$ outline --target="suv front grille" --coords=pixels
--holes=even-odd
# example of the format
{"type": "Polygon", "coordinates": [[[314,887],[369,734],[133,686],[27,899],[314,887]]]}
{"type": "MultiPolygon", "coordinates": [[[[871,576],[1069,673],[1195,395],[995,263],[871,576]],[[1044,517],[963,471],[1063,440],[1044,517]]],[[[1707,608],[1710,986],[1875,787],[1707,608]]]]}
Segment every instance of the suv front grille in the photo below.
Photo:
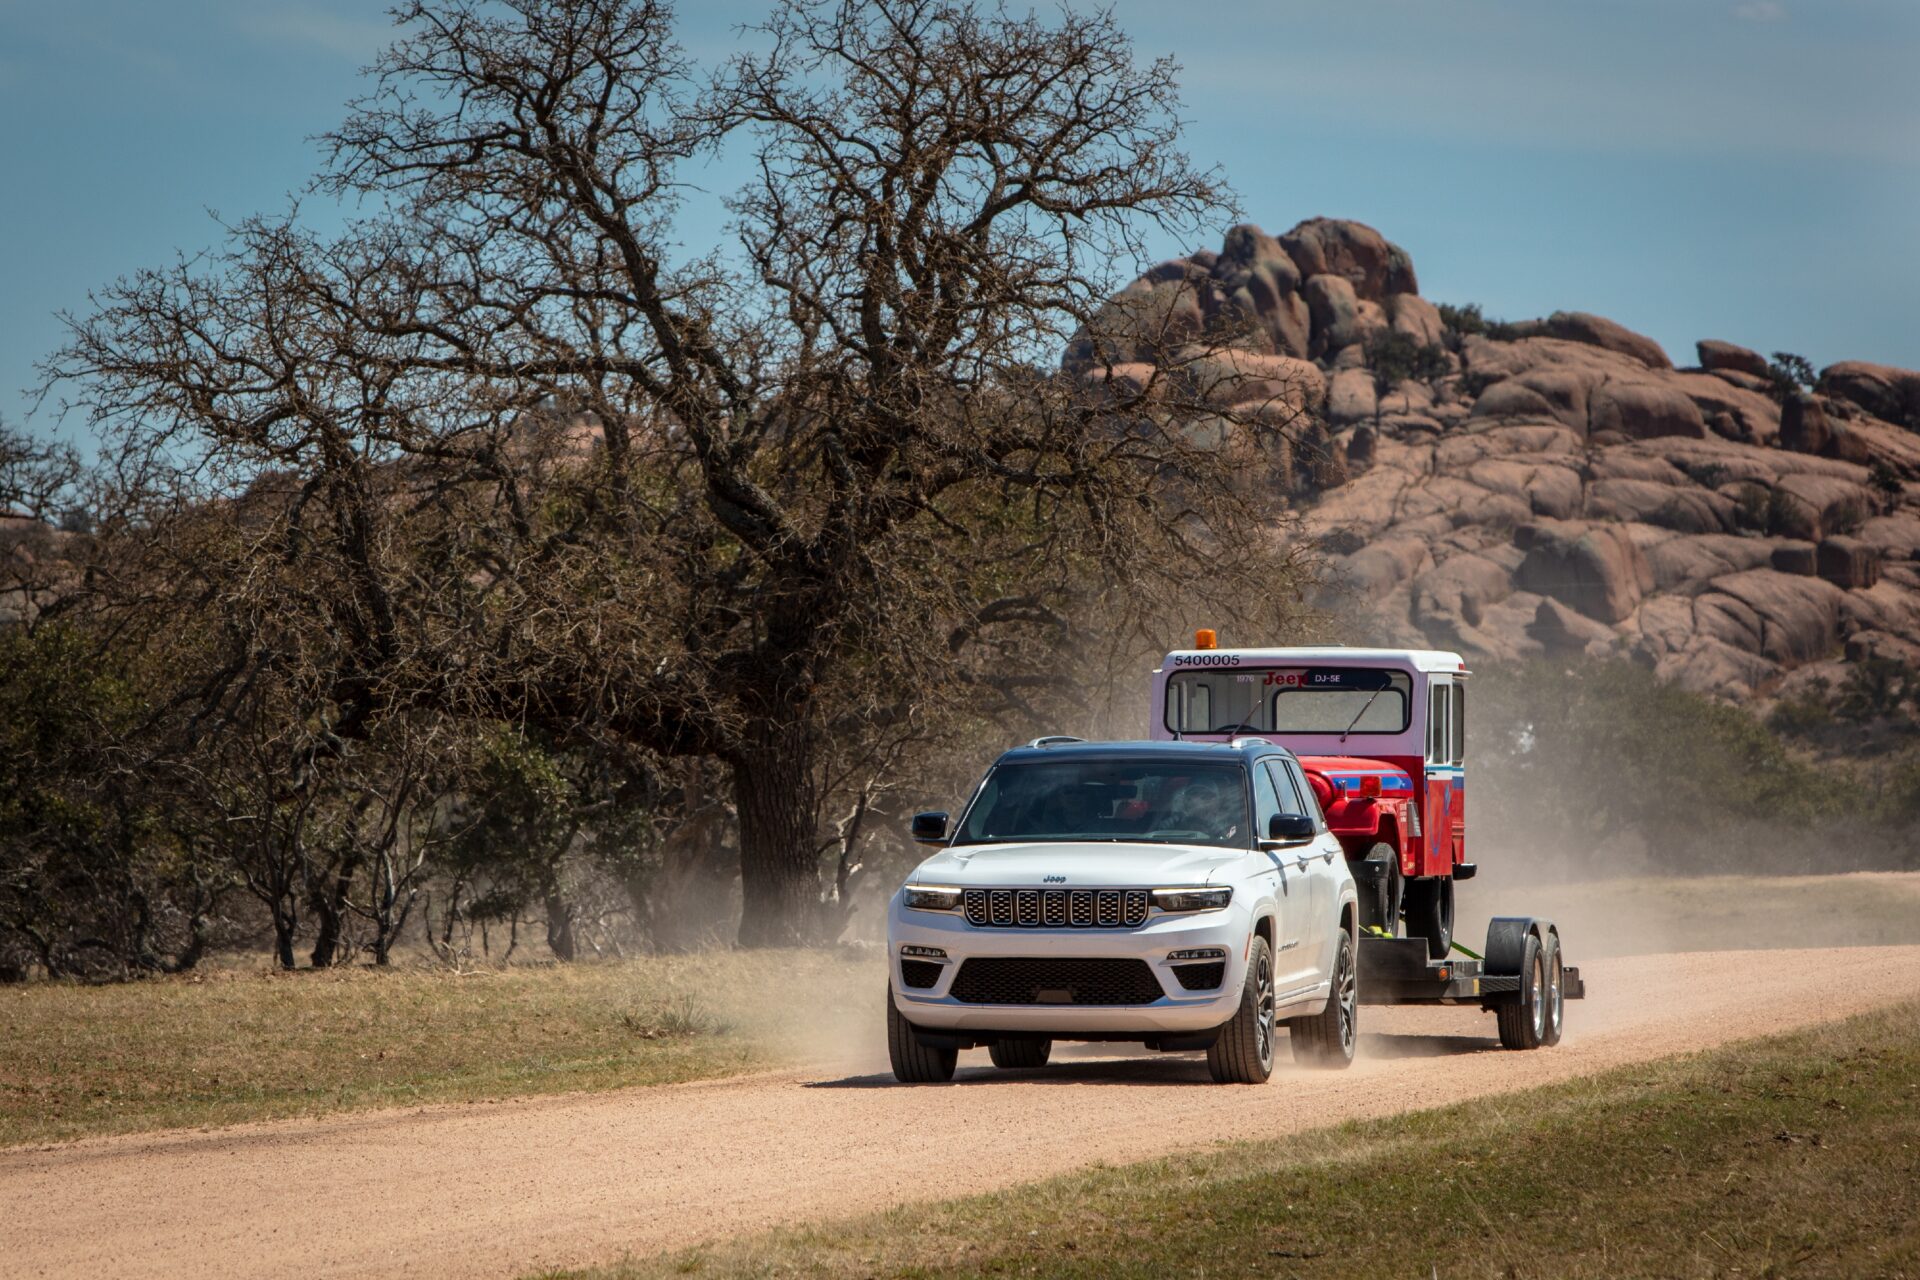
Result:
{"type": "Polygon", "coordinates": [[[987,957],[964,959],[949,991],[953,999],[970,1004],[1049,1004],[1095,1006],[1144,1005],[1163,998],[1164,991],[1148,964],[1140,959],[1076,959],[987,957]]]}
{"type": "Polygon", "coordinates": [[[974,927],[1019,928],[1133,928],[1147,922],[1151,897],[1147,890],[971,889],[965,892],[963,900],[965,919],[974,927]]]}

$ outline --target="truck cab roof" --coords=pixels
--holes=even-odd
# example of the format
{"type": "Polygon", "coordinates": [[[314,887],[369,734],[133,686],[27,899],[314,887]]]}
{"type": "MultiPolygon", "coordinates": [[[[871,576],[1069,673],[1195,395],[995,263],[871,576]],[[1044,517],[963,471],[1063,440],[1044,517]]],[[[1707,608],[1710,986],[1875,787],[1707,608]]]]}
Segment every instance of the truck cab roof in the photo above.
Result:
{"type": "Polygon", "coordinates": [[[1332,646],[1189,649],[1169,651],[1162,668],[1225,665],[1242,665],[1252,667],[1294,664],[1317,664],[1397,667],[1425,673],[1468,674],[1463,656],[1455,652],[1430,650],[1350,647],[1332,646]]]}

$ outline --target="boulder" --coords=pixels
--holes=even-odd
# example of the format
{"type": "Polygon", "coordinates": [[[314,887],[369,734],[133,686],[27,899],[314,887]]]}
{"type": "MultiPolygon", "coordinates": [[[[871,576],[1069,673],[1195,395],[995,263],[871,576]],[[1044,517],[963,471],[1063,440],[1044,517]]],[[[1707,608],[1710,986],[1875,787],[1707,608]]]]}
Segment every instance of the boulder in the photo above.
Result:
{"type": "Polygon", "coordinates": [[[1322,272],[1308,278],[1303,289],[1312,324],[1310,351],[1317,356],[1355,345],[1361,338],[1363,331],[1358,298],[1353,285],[1346,277],[1322,272]]]}
{"type": "Polygon", "coordinates": [[[1652,339],[1632,331],[1606,318],[1582,312],[1555,312],[1545,321],[1545,329],[1550,336],[1597,347],[1631,357],[1650,369],[1665,370],[1674,367],[1663,348],[1652,339]]]}
{"type": "Polygon", "coordinates": [[[1592,649],[1603,651],[1612,646],[1618,637],[1612,628],[1576,612],[1556,600],[1549,598],[1540,601],[1528,631],[1529,636],[1537,642],[1549,653],[1583,652],[1592,649]]]}
{"type": "Polygon", "coordinates": [[[1856,361],[1845,361],[1828,367],[1820,374],[1819,387],[1822,392],[1850,401],[1885,421],[1908,427],[1920,428],[1920,371],[1856,361]]]}
{"type": "MultiPolygon", "coordinates": [[[[1775,662],[1792,665],[1822,658],[1836,644],[1841,589],[1819,579],[1792,576],[1769,569],[1756,569],[1716,579],[1709,593],[1696,599],[1696,616],[1717,606],[1742,619],[1744,632],[1753,650],[1775,662]]],[[[1734,638],[1724,634],[1719,637],[1735,644],[1734,638]]]]}
{"type": "Polygon", "coordinates": [[[1503,599],[1513,591],[1511,569],[1485,556],[1470,553],[1452,556],[1413,582],[1413,621],[1418,625],[1463,623],[1478,627],[1482,621],[1485,607],[1503,599]]]}
{"type": "Polygon", "coordinates": [[[1628,439],[1644,439],[1668,436],[1703,438],[1708,434],[1704,418],[1692,399],[1679,389],[1653,382],[1629,383],[1610,381],[1595,387],[1590,398],[1588,420],[1591,434],[1614,432],[1628,439]]]}
{"type": "Polygon", "coordinates": [[[1228,230],[1221,253],[1211,269],[1230,306],[1253,319],[1266,333],[1277,353],[1300,357],[1308,355],[1309,321],[1305,301],[1298,295],[1303,281],[1297,266],[1279,242],[1253,224],[1241,224],[1228,230]]]}
{"type": "Polygon", "coordinates": [[[1822,540],[1817,547],[1817,567],[1819,577],[1844,589],[1861,590],[1873,587],[1880,578],[1881,558],[1879,548],[1856,537],[1836,536],[1822,540]]]}
{"type": "Polygon", "coordinates": [[[1617,526],[1573,523],[1541,522],[1518,529],[1515,542],[1526,554],[1514,577],[1515,586],[1557,600],[1600,622],[1617,623],[1628,616],[1654,584],[1652,571],[1644,555],[1628,533],[1617,526]]]}
{"type": "Polygon", "coordinates": [[[1326,412],[1330,421],[1336,424],[1370,421],[1376,416],[1378,404],[1374,379],[1370,371],[1363,368],[1336,371],[1330,382],[1326,412]]]}
{"type": "Polygon", "coordinates": [[[1695,345],[1701,367],[1710,371],[1728,371],[1743,374],[1764,382],[1769,376],[1769,364],[1765,357],[1759,353],[1738,345],[1718,340],[1701,340],[1695,345]]]}
{"type": "Polygon", "coordinates": [[[1797,473],[1782,476],[1774,490],[1792,501],[1777,503],[1789,526],[1781,531],[1814,540],[1828,535],[1850,533],[1858,529],[1873,511],[1874,503],[1871,493],[1857,483],[1833,475],[1820,473],[1797,473]]]}
{"type": "Polygon", "coordinates": [[[1328,394],[1325,376],[1309,361],[1290,357],[1235,350],[1225,350],[1188,358],[1181,369],[1196,394],[1212,405],[1269,404],[1285,415],[1291,416],[1321,408],[1328,394]]]}
{"type": "Polygon", "coordinates": [[[1093,320],[1068,343],[1061,364],[1068,373],[1078,374],[1095,365],[1141,361],[1160,362],[1201,334],[1207,321],[1199,286],[1190,275],[1149,284],[1138,280],[1099,309],[1093,320]]]}
{"type": "Polygon", "coordinates": [[[1832,447],[1834,435],[1833,427],[1823,407],[1816,398],[1802,391],[1789,397],[1781,409],[1779,443],[1781,448],[1794,452],[1819,455],[1828,453],[1832,447]]]}
{"type": "Polygon", "coordinates": [[[1734,526],[1734,503],[1718,493],[1693,486],[1665,485],[1645,480],[1607,479],[1595,481],[1589,486],[1587,508],[1591,516],[1643,523],[1687,534],[1722,533],[1734,526]]]}
{"type": "Polygon", "coordinates": [[[1421,346],[1443,345],[1445,337],[1445,327],[1438,310],[1433,304],[1413,293],[1390,294],[1385,300],[1385,308],[1393,330],[1405,335],[1421,346]]]}
{"type": "Polygon", "coordinates": [[[1354,221],[1318,218],[1304,221],[1279,238],[1281,244],[1293,260],[1303,278],[1324,274],[1342,276],[1353,285],[1358,295],[1377,301],[1393,294],[1418,293],[1417,279],[1409,255],[1370,227],[1354,221]]]}
{"type": "Polygon", "coordinates": [[[1526,385],[1517,378],[1510,378],[1494,384],[1486,389],[1475,402],[1470,414],[1474,418],[1500,418],[1505,417],[1556,418],[1554,405],[1538,391],[1526,385]]]}
{"type": "Polygon", "coordinates": [[[1779,572],[1794,576],[1809,577],[1817,576],[1818,570],[1816,543],[1799,540],[1788,540],[1777,544],[1771,550],[1769,559],[1770,567],[1779,572]]]}

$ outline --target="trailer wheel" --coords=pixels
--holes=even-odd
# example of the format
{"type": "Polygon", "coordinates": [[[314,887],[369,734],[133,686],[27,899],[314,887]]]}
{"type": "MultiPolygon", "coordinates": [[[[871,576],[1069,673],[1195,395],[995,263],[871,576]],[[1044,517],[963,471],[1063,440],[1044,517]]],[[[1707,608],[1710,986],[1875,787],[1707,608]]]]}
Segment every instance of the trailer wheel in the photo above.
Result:
{"type": "Polygon", "coordinates": [[[957,1049],[934,1049],[922,1044],[915,1035],[911,1024],[898,1012],[890,985],[887,994],[887,1024],[889,1053],[892,1070],[898,1081],[905,1084],[942,1083],[952,1080],[957,1064],[957,1049]]]}
{"type": "Polygon", "coordinates": [[[1270,1079],[1274,1058],[1274,1015],[1275,1005],[1270,946],[1264,937],[1255,936],[1251,945],[1240,1005],[1234,1016],[1222,1026],[1213,1045],[1207,1051],[1208,1064],[1213,1080],[1218,1083],[1260,1084],[1270,1079]]]}
{"type": "Polygon", "coordinates": [[[1435,960],[1444,959],[1451,949],[1454,918],[1454,880],[1450,877],[1427,877],[1414,879],[1406,884],[1404,894],[1404,911],[1408,937],[1423,937],[1427,940],[1430,957],[1435,960]]]}
{"type": "Polygon", "coordinates": [[[1529,932],[1526,939],[1519,977],[1520,989],[1514,997],[1495,1006],[1500,1040],[1508,1049],[1529,1050],[1540,1048],[1546,1037],[1548,994],[1546,956],[1537,936],[1529,932]]]}
{"type": "Polygon", "coordinates": [[[1393,845],[1380,841],[1371,847],[1360,861],[1381,864],[1385,869],[1378,892],[1363,895],[1361,907],[1361,925],[1383,929],[1388,936],[1399,937],[1404,880],[1399,869],[1399,856],[1393,845]]]}
{"type": "Polygon", "coordinates": [[[1343,928],[1339,936],[1330,995],[1325,1010],[1316,1016],[1288,1020],[1294,1059],[1304,1065],[1322,1068],[1345,1068],[1353,1062],[1357,1040],[1357,977],[1353,942],[1350,934],[1343,928]]]}
{"type": "Polygon", "coordinates": [[[1008,1069],[1042,1067],[1049,1061],[1051,1040],[996,1040],[989,1045],[989,1053],[991,1060],[996,1067],[1008,1069]]]}
{"type": "Polygon", "coordinates": [[[1548,1046],[1556,1045],[1561,1039],[1564,1022],[1564,965],[1557,933],[1549,933],[1544,962],[1546,980],[1545,1027],[1541,1043],[1548,1046]]]}

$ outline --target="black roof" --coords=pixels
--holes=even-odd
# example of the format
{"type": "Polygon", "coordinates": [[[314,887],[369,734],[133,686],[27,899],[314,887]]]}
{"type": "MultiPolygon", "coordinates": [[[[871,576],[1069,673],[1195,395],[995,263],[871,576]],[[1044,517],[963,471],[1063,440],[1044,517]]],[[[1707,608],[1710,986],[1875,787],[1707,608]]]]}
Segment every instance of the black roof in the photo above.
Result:
{"type": "Polygon", "coordinates": [[[1025,763],[1058,758],[1111,760],[1124,759],[1212,759],[1224,762],[1249,759],[1268,753],[1286,753],[1286,749],[1277,744],[1244,740],[1240,743],[1149,740],[1057,743],[1045,746],[1024,746],[1006,751],[997,759],[996,764],[1025,763]]]}

